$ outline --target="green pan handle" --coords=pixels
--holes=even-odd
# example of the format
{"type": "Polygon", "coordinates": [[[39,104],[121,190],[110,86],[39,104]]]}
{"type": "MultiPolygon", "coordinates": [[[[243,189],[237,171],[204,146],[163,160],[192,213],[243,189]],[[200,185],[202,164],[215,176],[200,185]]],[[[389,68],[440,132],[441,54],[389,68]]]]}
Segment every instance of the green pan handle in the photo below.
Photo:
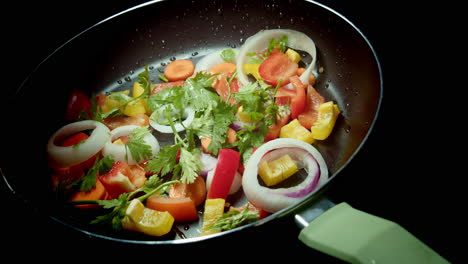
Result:
{"type": "Polygon", "coordinates": [[[299,234],[299,239],[308,246],[322,252],[351,263],[396,263],[401,264],[408,263],[415,264],[422,263],[426,264],[435,263],[450,263],[399,225],[395,223],[366,213],[355,209],[346,203],[341,203],[332,207],[309,223],[299,234]]]}

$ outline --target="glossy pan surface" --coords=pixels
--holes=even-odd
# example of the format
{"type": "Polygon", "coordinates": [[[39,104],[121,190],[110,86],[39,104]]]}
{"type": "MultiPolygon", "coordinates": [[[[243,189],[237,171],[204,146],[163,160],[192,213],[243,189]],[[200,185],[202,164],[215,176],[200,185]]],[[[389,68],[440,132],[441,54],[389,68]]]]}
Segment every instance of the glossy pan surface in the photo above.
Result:
{"type": "MultiPolygon", "coordinates": [[[[289,28],[304,32],[315,41],[318,53],[318,66],[325,70],[319,76],[316,88],[323,96],[337,102],[342,112],[331,138],[316,145],[326,160],[332,179],[344,168],[361,147],[371,130],[378,113],[382,94],[382,77],[379,63],[370,44],[353,24],[332,10],[315,2],[301,1],[219,1],[170,1],[149,2],[111,17],[86,30],[63,45],[42,62],[18,90],[15,100],[36,109],[42,110],[41,129],[36,130],[36,140],[21,142],[2,163],[2,174],[15,194],[32,206],[61,223],[90,235],[108,239],[136,243],[172,243],[177,235],[173,234],[157,239],[126,233],[120,234],[91,225],[89,221],[95,217],[94,212],[87,213],[77,212],[56,203],[49,186],[49,177],[45,155],[45,144],[52,133],[64,123],[62,118],[68,96],[72,89],[80,89],[89,95],[103,91],[129,89],[144,65],[150,65],[152,79],[156,82],[164,63],[168,63],[172,58],[181,59],[186,58],[196,60],[214,50],[231,47],[238,47],[250,36],[262,29],[289,28]],[[24,148],[29,149],[30,161],[28,165],[34,168],[34,178],[24,171],[22,160],[16,158],[24,148]]],[[[262,224],[294,210],[297,205],[272,215],[254,225],[262,224]]],[[[27,138],[29,131],[22,129],[16,132],[19,137],[27,138]]],[[[196,238],[179,241],[188,242],[202,240],[204,238],[196,238]]],[[[315,192],[306,197],[305,202],[314,196],[315,192]]],[[[248,229],[250,225],[236,230],[248,229]]]]}

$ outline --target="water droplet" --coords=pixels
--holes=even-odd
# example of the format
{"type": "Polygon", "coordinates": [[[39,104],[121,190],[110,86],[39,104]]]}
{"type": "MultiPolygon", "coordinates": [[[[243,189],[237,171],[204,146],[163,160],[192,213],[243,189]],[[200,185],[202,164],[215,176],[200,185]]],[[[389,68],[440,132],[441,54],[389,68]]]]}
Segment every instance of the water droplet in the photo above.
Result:
{"type": "Polygon", "coordinates": [[[131,74],[134,74],[134,72],[135,71],[131,70],[130,69],[129,74],[133,75],[131,74]]]}
{"type": "Polygon", "coordinates": [[[166,66],[166,63],[165,62],[161,62],[160,65],[162,66],[166,66]]]}
{"type": "Polygon", "coordinates": [[[165,44],[165,40],[163,40],[165,39],[161,40],[161,42],[164,46],[165,44]]]}
{"type": "Polygon", "coordinates": [[[154,66],[150,65],[149,68],[149,70],[153,70],[154,68],[154,66]]]}
{"type": "Polygon", "coordinates": [[[123,83],[122,80],[118,80],[117,82],[118,84],[122,84],[123,83]]]}
{"type": "Polygon", "coordinates": [[[158,67],[158,71],[161,73],[164,73],[164,69],[160,67],[159,69],[158,67]]]}
{"type": "Polygon", "coordinates": [[[237,29],[237,27],[234,23],[234,25],[232,25],[232,29],[235,30],[237,29]]]}
{"type": "Polygon", "coordinates": [[[239,40],[240,44],[243,44],[244,42],[244,38],[240,38],[239,40]]]}
{"type": "Polygon", "coordinates": [[[220,8],[218,8],[217,11],[218,15],[222,15],[223,13],[222,9],[220,8]]]}
{"type": "Polygon", "coordinates": [[[175,61],[176,59],[176,57],[172,57],[171,56],[170,61],[175,61]]]}
{"type": "Polygon", "coordinates": [[[346,125],[345,128],[344,127],[346,133],[349,133],[351,130],[351,126],[350,125],[346,125]]]}
{"type": "Polygon", "coordinates": [[[295,22],[293,18],[290,19],[290,24],[293,25],[295,24],[295,22]]]}
{"type": "Polygon", "coordinates": [[[197,56],[198,54],[198,52],[194,52],[193,51],[192,56],[197,56]]]}
{"type": "Polygon", "coordinates": [[[127,82],[131,82],[132,81],[130,77],[128,76],[127,76],[123,79],[127,82]]]}
{"type": "Polygon", "coordinates": [[[184,225],[183,229],[186,231],[190,229],[190,226],[188,225],[184,225]]]}

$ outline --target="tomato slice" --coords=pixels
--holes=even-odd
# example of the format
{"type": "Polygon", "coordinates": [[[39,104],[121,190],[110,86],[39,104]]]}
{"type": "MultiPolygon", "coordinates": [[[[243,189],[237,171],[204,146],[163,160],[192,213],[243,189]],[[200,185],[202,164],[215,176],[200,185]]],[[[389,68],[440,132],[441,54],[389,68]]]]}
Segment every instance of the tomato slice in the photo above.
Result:
{"type": "MultiPolygon", "coordinates": [[[[235,93],[239,91],[239,86],[236,79],[232,80],[229,84],[227,78],[232,76],[233,75],[229,73],[225,73],[220,75],[220,78],[215,79],[212,86],[216,91],[218,95],[226,101],[229,97],[230,93],[235,93]]],[[[234,104],[234,100],[232,96],[229,103],[234,104]]]]}
{"type": "Polygon", "coordinates": [[[172,198],[178,199],[187,197],[193,200],[196,207],[201,204],[205,201],[206,195],[206,185],[205,180],[201,177],[197,177],[195,181],[192,184],[180,183],[172,185],[169,191],[169,197],[172,198]]]}
{"type": "Polygon", "coordinates": [[[301,124],[301,125],[310,130],[312,126],[316,121],[318,117],[318,109],[320,105],[320,104],[325,103],[325,98],[318,93],[310,84],[307,88],[306,108],[304,112],[300,114],[299,113],[298,119],[301,124]]]}
{"type": "Polygon", "coordinates": [[[158,93],[166,88],[171,87],[184,85],[185,81],[175,81],[173,82],[161,83],[155,84],[151,92],[151,94],[155,94],[158,93]]]}
{"type": "Polygon", "coordinates": [[[296,119],[302,112],[304,112],[306,105],[306,95],[305,91],[306,85],[302,83],[302,82],[297,75],[295,75],[289,78],[296,92],[296,94],[291,100],[290,106],[291,110],[291,117],[292,119],[296,119]]]}
{"type": "Polygon", "coordinates": [[[287,55],[277,50],[274,50],[267,59],[263,61],[259,68],[259,74],[262,79],[267,83],[273,86],[277,86],[279,80],[282,80],[281,86],[288,84],[290,82],[289,78],[294,75],[295,75],[299,65],[295,62],[290,60],[287,55]]]}
{"type": "Polygon", "coordinates": [[[197,220],[199,218],[194,201],[190,197],[180,198],[171,198],[162,196],[158,194],[154,194],[147,199],[146,204],[148,208],[159,211],[166,211],[170,213],[174,218],[175,222],[184,222],[197,220]]]}

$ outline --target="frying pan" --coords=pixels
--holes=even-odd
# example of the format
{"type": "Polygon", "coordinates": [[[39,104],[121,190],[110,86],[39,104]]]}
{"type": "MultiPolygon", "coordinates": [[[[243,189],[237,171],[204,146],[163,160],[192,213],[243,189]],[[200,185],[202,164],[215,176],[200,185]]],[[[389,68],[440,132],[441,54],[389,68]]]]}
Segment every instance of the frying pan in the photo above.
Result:
{"type": "MultiPolygon", "coordinates": [[[[182,1],[172,0],[147,2],[106,19],[77,35],[54,52],[41,63],[17,90],[11,105],[20,103],[31,109],[41,109],[41,115],[49,117],[41,121],[41,129],[36,131],[36,141],[20,142],[2,162],[1,173],[9,188],[29,206],[35,209],[68,227],[91,236],[120,243],[165,245],[170,244],[193,244],[223,236],[234,236],[274,221],[281,221],[282,216],[307,212],[309,207],[318,208],[316,204],[330,207],[329,203],[320,199],[331,183],[350,162],[364,144],[377,118],[382,97],[382,74],[378,59],[371,45],[359,30],[348,20],[329,8],[313,1],[182,1]],[[175,240],[168,236],[160,240],[132,234],[119,234],[87,224],[94,215],[67,209],[54,202],[54,196],[44,190],[50,190],[44,150],[44,144],[53,132],[63,124],[63,110],[71,89],[80,89],[89,95],[102,91],[129,89],[144,65],[151,65],[153,79],[162,68],[161,63],[166,63],[172,58],[189,58],[195,60],[215,49],[240,46],[247,37],[267,28],[291,28],[305,33],[315,41],[318,51],[318,62],[325,70],[320,74],[316,87],[323,96],[337,102],[342,112],[331,138],[316,145],[327,162],[331,177],[329,183],[309,195],[301,202],[253,224],[211,237],[175,240]],[[13,158],[21,155],[21,151],[27,148],[31,158],[29,165],[38,177],[24,177],[23,161],[13,158]]],[[[27,138],[29,132],[21,129],[14,132],[21,138],[27,138]]],[[[17,120],[10,120],[17,127],[22,127],[17,120]]]]}

